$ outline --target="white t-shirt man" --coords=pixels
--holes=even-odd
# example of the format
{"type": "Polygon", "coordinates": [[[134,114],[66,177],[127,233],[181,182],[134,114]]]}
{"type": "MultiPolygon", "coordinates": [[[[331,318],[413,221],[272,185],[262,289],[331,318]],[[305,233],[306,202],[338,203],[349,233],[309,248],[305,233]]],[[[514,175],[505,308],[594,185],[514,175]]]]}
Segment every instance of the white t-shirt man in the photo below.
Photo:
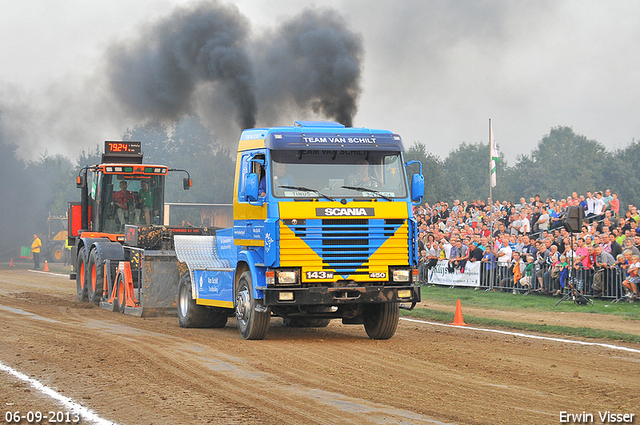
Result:
{"type": "Polygon", "coordinates": [[[526,215],[522,214],[520,219],[521,223],[520,231],[522,234],[526,234],[530,233],[531,229],[531,226],[529,221],[526,215]]]}
{"type": "Polygon", "coordinates": [[[507,242],[507,244],[501,247],[498,252],[498,258],[497,262],[503,265],[506,265],[510,263],[512,258],[512,250],[508,244],[507,242]]]}
{"type": "Polygon", "coordinates": [[[602,198],[603,197],[598,197],[595,199],[594,206],[594,214],[599,216],[600,215],[601,215],[606,206],[602,198]]]}
{"type": "Polygon", "coordinates": [[[549,222],[550,218],[548,213],[545,210],[540,216],[538,220],[538,226],[539,230],[548,230],[549,228],[549,222]]]}

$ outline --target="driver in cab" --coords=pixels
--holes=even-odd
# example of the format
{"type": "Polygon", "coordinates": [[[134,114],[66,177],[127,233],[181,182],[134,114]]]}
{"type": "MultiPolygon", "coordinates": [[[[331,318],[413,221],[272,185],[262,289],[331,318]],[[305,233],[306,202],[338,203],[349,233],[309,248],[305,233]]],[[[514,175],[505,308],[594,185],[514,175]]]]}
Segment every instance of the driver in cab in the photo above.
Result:
{"type": "Polygon", "coordinates": [[[120,190],[113,194],[113,201],[116,205],[117,213],[118,218],[121,224],[125,224],[124,216],[124,212],[128,211],[129,205],[135,201],[135,196],[132,192],[127,190],[128,183],[123,179],[119,184],[120,190]]]}
{"type": "Polygon", "coordinates": [[[347,185],[357,187],[367,187],[376,186],[377,181],[373,178],[369,176],[369,165],[366,160],[362,160],[357,163],[355,173],[350,174],[347,179],[347,185]]]}
{"type": "MultiPolygon", "coordinates": [[[[273,166],[273,170],[274,176],[273,178],[275,189],[279,189],[283,186],[295,186],[295,181],[292,175],[287,172],[287,167],[285,163],[280,163],[276,162],[273,166]]],[[[259,197],[263,197],[266,196],[266,177],[263,177],[259,183],[259,197]]]]}

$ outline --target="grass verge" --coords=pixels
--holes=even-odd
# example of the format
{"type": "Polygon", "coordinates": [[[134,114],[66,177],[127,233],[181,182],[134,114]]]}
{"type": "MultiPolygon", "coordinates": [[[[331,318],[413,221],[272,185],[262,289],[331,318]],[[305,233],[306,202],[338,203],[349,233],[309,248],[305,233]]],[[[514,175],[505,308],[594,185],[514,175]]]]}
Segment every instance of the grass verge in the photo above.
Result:
{"type": "Polygon", "coordinates": [[[471,288],[430,286],[421,288],[422,301],[455,306],[457,298],[461,300],[465,306],[487,309],[514,311],[520,310],[566,312],[592,313],[614,315],[623,317],[630,320],[640,320],[640,303],[631,303],[623,302],[613,303],[611,299],[600,300],[595,298],[592,305],[579,305],[570,300],[565,301],[555,306],[561,297],[553,297],[531,294],[526,296],[498,291],[494,292],[488,292],[484,290],[475,290],[471,288]]]}
{"type": "MultiPolygon", "coordinates": [[[[573,312],[597,314],[606,314],[620,316],[624,320],[640,320],[640,310],[637,303],[613,303],[609,300],[593,300],[595,304],[583,306],[578,305],[569,300],[555,306],[560,298],[537,295],[523,295],[499,292],[487,292],[483,290],[476,291],[471,288],[453,288],[433,286],[421,288],[422,300],[428,302],[452,306],[451,310],[445,311],[423,308],[417,308],[412,311],[401,311],[402,315],[421,318],[431,321],[450,323],[454,320],[454,310],[457,299],[461,300],[465,306],[486,309],[513,311],[522,310],[536,311],[573,312]]],[[[608,330],[579,327],[530,323],[474,316],[465,313],[464,318],[466,324],[493,327],[498,327],[507,329],[586,338],[598,338],[633,343],[640,343],[640,335],[608,330]]]]}
{"type": "MultiPolygon", "coordinates": [[[[473,316],[465,313],[464,318],[465,323],[471,325],[475,325],[504,328],[513,330],[537,332],[551,334],[589,338],[595,338],[612,340],[633,343],[640,343],[640,335],[636,335],[627,333],[583,327],[575,327],[541,324],[537,324],[473,316]]],[[[425,319],[431,321],[450,323],[454,321],[454,313],[437,310],[420,308],[417,308],[412,311],[401,311],[402,316],[407,316],[425,319]]]]}

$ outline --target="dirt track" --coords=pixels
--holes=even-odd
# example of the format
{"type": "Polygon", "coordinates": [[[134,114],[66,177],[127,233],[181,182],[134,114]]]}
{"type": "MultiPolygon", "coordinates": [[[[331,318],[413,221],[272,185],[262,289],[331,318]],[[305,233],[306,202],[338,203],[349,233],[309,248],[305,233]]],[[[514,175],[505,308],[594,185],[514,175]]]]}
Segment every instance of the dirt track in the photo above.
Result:
{"type": "MultiPolygon", "coordinates": [[[[273,319],[266,341],[243,341],[231,319],[224,329],[181,329],[174,317],[139,318],[112,313],[76,300],[74,283],[65,278],[15,269],[0,271],[0,362],[37,380],[90,409],[103,418],[122,424],[258,423],[263,424],[351,423],[404,424],[443,423],[482,424],[559,424],[559,412],[592,413],[599,424],[598,411],[640,414],[640,354],[593,346],[585,346],[401,321],[397,334],[389,341],[370,341],[362,326],[346,326],[334,320],[326,329],[285,329],[280,319],[273,319]]],[[[0,371],[0,403],[3,421],[6,410],[62,410],[57,404],[10,375],[0,371]]],[[[597,317],[578,319],[598,321],[597,317]]]]}

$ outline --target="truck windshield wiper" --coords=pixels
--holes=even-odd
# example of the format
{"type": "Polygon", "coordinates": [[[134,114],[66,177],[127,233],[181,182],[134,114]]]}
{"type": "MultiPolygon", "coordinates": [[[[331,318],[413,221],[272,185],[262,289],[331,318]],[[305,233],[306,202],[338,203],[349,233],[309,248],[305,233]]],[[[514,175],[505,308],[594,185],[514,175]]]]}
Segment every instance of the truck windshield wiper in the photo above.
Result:
{"type": "Polygon", "coordinates": [[[389,201],[392,201],[392,199],[384,195],[380,192],[376,190],[359,186],[358,187],[350,186],[340,186],[343,188],[353,190],[363,191],[376,194],[381,197],[389,201]]]}
{"type": "Polygon", "coordinates": [[[300,186],[295,186],[281,185],[278,187],[286,189],[292,189],[302,191],[306,191],[313,192],[321,196],[322,197],[331,201],[335,201],[336,200],[320,192],[319,190],[315,189],[308,188],[300,186]]]}

